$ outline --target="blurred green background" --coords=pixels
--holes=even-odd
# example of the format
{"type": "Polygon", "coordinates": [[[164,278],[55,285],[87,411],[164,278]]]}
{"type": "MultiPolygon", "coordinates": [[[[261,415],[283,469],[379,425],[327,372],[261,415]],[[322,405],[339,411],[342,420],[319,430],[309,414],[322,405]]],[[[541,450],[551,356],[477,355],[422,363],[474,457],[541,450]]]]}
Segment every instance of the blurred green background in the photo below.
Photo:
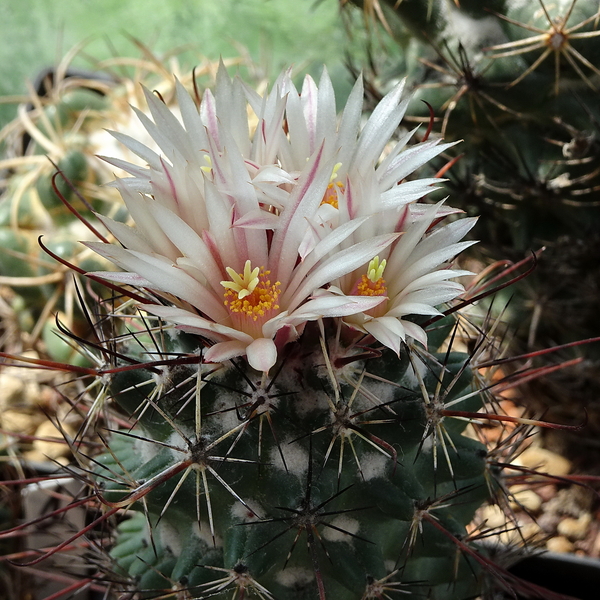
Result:
{"type": "MultiPolygon", "coordinates": [[[[26,94],[26,79],[32,81],[40,69],[57,64],[76,44],[86,41],[85,48],[73,64],[82,68],[93,68],[94,59],[104,59],[114,55],[140,56],[128,35],[137,38],[159,55],[179,47],[187,48],[179,57],[181,63],[191,69],[201,55],[214,59],[238,56],[246,50],[262,72],[271,78],[284,66],[294,65],[298,70],[319,74],[322,63],[328,66],[337,92],[344,96],[350,85],[350,79],[343,64],[347,43],[336,3],[312,0],[22,0],[0,0],[0,96],[26,94]]],[[[0,104],[0,127],[15,115],[16,108],[13,102],[0,104]]]]}

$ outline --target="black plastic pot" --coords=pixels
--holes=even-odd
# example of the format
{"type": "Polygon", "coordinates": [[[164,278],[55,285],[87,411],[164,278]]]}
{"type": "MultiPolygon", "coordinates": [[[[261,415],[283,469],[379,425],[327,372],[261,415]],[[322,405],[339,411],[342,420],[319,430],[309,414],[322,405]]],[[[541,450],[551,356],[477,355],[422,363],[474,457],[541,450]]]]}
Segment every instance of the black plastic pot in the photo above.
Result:
{"type": "Polygon", "coordinates": [[[543,554],[528,557],[518,562],[509,569],[511,573],[525,580],[548,589],[553,592],[567,595],[580,600],[600,600],[600,560],[596,559],[565,554],[548,552],[543,554]]]}

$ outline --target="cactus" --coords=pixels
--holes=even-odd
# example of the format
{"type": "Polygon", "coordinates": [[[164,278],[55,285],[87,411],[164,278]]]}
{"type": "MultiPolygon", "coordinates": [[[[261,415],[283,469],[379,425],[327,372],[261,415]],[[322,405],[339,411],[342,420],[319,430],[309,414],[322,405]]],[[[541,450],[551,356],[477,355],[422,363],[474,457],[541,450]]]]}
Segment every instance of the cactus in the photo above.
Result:
{"type": "Polygon", "coordinates": [[[103,280],[116,295],[88,315],[97,333],[92,341],[73,336],[94,368],[36,362],[93,379],[86,389],[96,392],[79,435],[68,440],[81,469],[76,473],[94,492],[71,506],[89,503],[105,509],[81,531],[25,564],[35,565],[117,520],[108,557],[101,563],[111,590],[146,597],[368,600],[406,594],[443,599],[476,597],[492,577],[531,595],[553,598],[530,584],[519,583],[493,561],[470,524],[484,501],[504,503],[504,447],[492,451],[464,431],[472,419],[522,421],[490,413],[489,387],[474,357],[490,348],[484,336],[473,355],[452,350],[462,321],[438,309],[455,301],[464,290],[453,278],[468,274],[452,265],[453,258],[472,243],[462,240],[475,222],[442,203],[423,202],[438,179],[408,179],[414,170],[450,147],[436,140],[407,145],[414,131],[390,143],[409,103],[401,83],[389,93],[361,127],[362,81],[357,82],[338,122],[332,86],[325,70],[318,86],[307,76],[299,93],[287,72],[263,98],[220,67],[214,94],[206,90],[199,109],[180,83],[176,83],[181,122],[153,93],[145,92],[152,119],[138,114],[160,149],[160,154],[119,133],[117,137],[148,162],[147,168],[115,161],[132,175],[115,183],[136,223],[131,226],[97,215],[117,241],[87,242],[87,246],[123,270],[86,273],[93,281],[103,280]],[[87,448],[93,434],[106,445],[99,454],[87,448]],[[248,105],[256,116],[248,126],[248,105]]]}
{"type": "MultiPolygon", "coordinates": [[[[386,52],[372,51],[377,72],[369,89],[387,89],[400,73],[409,73],[409,85],[416,91],[407,113],[417,120],[428,120],[429,112],[422,99],[431,105],[445,139],[466,142],[448,151],[446,159],[461,157],[447,173],[446,189],[459,207],[481,217],[475,236],[481,241],[473,252],[484,265],[507,259],[518,263],[524,256],[545,247],[535,272],[511,292],[511,304],[504,314],[511,330],[517,330],[511,351],[519,353],[597,335],[600,328],[595,302],[600,284],[596,265],[600,211],[597,201],[600,179],[597,88],[600,83],[599,59],[600,55],[600,6],[597,0],[453,2],[449,0],[382,0],[378,2],[353,2],[367,11],[376,3],[396,44],[386,45],[386,52]]],[[[595,348],[589,351],[586,366],[545,379],[530,395],[550,407],[552,417],[571,423],[585,406],[596,402],[600,385],[597,375],[598,354],[595,348]]]]}
{"type": "MultiPolygon", "coordinates": [[[[111,394],[141,428],[137,436],[115,435],[110,453],[98,459],[97,477],[109,507],[142,506],[147,517],[136,527],[127,522],[111,554],[142,589],[180,587],[199,595],[254,594],[259,597],[368,598],[378,586],[401,589],[401,582],[428,579],[438,595],[451,583],[467,596],[476,587],[467,562],[454,556],[452,536],[465,536],[465,527],[486,495],[484,447],[462,436],[460,427],[437,429],[436,386],[449,387],[448,399],[458,397],[471,383],[464,355],[397,356],[409,333],[423,339],[422,328],[400,317],[409,313],[436,314],[423,291],[451,299],[461,287],[446,281],[458,272],[438,268],[467,244],[458,242],[472,223],[462,220],[436,231],[447,247],[420,238],[444,210],[430,205],[421,216],[409,202],[427,192],[432,180],[401,183],[387,212],[388,228],[369,224],[374,207],[383,208],[377,193],[360,195],[364,185],[386,186],[384,174],[369,182],[385,140],[375,137],[378,128],[395,129],[406,105],[396,89],[365,126],[356,147],[336,147],[335,112],[329,79],[325,74],[318,88],[307,78],[300,95],[284,76],[265,101],[247,92],[259,120],[252,146],[248,147],[242,84],[220,70],[215,96],[205,94],[201,119],[183,89],[178,91],[185,133],[157,99],[147,96],[155,124],[147,123],[148,131],[171,136],[161,147],[171,164],[149,157],[151,176],[132,170],[136,186],[143,185],[154,213],[151,221],[143,221],[126,181],[117,184],[138,224],[137,233],[102,219],[116,237],[133,235],[152,244],[143,258],[132,239],[122,253],[113,245],[90,243],[90,247],[133,272],[96,274],[119,284],[131,276],[148,278],[148,286],[168,293],[170,284],[139,264],[134,275],[131,260],[149,261],[177,245],[169,263],[182,266],[174,277],[192,285],[210,273],[214,280],[195,296],[176,291],[178,307],[146,306],[149,312],[215,341],[207,349],[189,333],[165,339],[160,356],[195,355],[195,364],[156,371],[127,370],[112,377],[111,394]],[[383,273],[396,271],[396,316],[389,315],[392,303],[374,313],[386,293],[383,273]],[[231,210],[234,219],[258,221],[259,228],[222,231],[216,215],[231,210]],[[202,242],[192,227],[210,244],[211,233],[223,250],[209,253],[220,267],[215,273],[202,267],[202,242]],[[382,352],[356,346],[369,333],[393,348],[382,352]],[[431,253],[435,268],[428,286],[417,258],[431,253]],[[431,510],[448,529],[448,537],[441,535],[421,516],[431,510]],[[314,285],[325,278],[340,291],[315,293],[314,285]],[[260,204],[280,192],[289,192],[268,212],[260,204]],[[285,107],[289,141],[280,139],[285,107]],[[430,530],[431,542],[418,544],[422,529],[430,530]],[[178,153],[187,158],[187,172],[179,172],[178,153]],[[443,447],[461,458],[438,459],[443,447]],[[162,240],[148,237],[160,222],[162,240]],[[190,301],[215,324],[189,309],[190,301]],[[205,362],[232,359],[216,369],[205,362]],[[259,189],[253,194],[244,187],[244,180],[259,189]],[[206,159],[193,165],[193,151],[206,159]],[[176,208],[174,198],[191,198],[176,208]],[[177,235],[190,235],[186,248],[177,235]],[[403,278],[395,258],[408,270],[403,278]],[[352,187],[359,206],[351,206],[352,187]],[[270,242],[264,228],[275,229],[270,242]],[[305,213],[310,202],[315,216],[305,213]],[[204,195],[206,208],[197,207],[204,195]],[[396,577],[402,563],[403,579],[396,577]]],[[[344,112],[337,139],[356,134],[362,90],[358,84],[344,112]]],[[[388,164],[388,187],[413,171],[388,164]]],[[[445,146],[426,143],[414,148],[435,155],[445,146]]]]}
{"type": "Polygon", "coordinates": [[[401,3],[381,2],[382,10],[403,51],[379,66],[381,86],[385,87],[396,69],[410,74],[409,84],[417,90],[408,113],[419,119],[429,119],[424,100],[429,103],[441,121],[441,133],[447,140],[462,139],[466,142],[459,150],[465,155],[449,173],[453,190],[461,192],[456,201],[486,217],[483,242],[496,247],[503,258],[558,241],[562,235],[581,240],[595,231],[599,214],[593,196],[598,187],[597,112],[595,97],[600,74],[596,66],[600,52],[599,7],[596,1],[574,0],[559,2],[461,2],[459,6],[445,0],[405,0],[401,3]]]}
{"type": "Polygon", "coordinates": [[[0,135],[5,146],[5,158],[0,164],[7,177],[0,204],[0,272],[2,284],[13,286],[18,295],[13,303],[19,314],[20,327],[27,335],[34,330],[32,345],[44,326],[44,322],[54,309],[70,312],[73,303],[71,298],[65,302],[70,278],[63,267],[48,258],[37,243],[39,235],[51,234],[54,251],[90,268],[99,268],[102,262],[88,252],[82,252],[77,240],[82,234],[81,224],[62,202],[61,197],[70,202],[78,212],[91,216],[91,207],[109,213],[116,207],[99,189],[99,184],[107,180],[107,174],[91,160],[95,148],[89,140],[95,128],[100,126],[109,106],[108,95],[113,92],[116,82],[101,74],[72,70],[65,62],[55,70],[43,71],[35,88],[31,92],[31,103],[20,105],[18,118],[6,126],[0,135]]]}
{"type": "Polygon", "coordinates": [[[596,138],[598,115],[595,98],[600,72],[596,66],[600,53],[599,6],[597,1],[569,0],[558,2],[467,2],[455,3],[445,0],[408,0],[398,3],[391,1],[379,4],[402,52],[378,61],[379,85],[385,88],[396,72],[409,73],[409,84],[417,90],[408,114],[427,120],[428,112],[423,100],[430,104],[441,121],[441,133],[447,140],[462,139],[466,142],[459,150],[465,155],[453,170],[456,184],[466,196],[457,198],[465,207],[476,206],[479,214],[489,214],[492,218],[486,219],[485,241],[500,246],[500,251],[525,251],[543,242],[556,240],[562,235],[593,231],[598,217],[593,199],[598,185],[598,156],[596,138]]]}

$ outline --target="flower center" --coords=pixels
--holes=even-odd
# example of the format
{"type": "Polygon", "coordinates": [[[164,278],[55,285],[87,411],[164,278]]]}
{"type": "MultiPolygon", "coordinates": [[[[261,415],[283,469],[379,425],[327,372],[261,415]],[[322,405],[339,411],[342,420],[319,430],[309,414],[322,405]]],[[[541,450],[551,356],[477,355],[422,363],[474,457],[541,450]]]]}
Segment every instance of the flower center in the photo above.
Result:
{"type": "Polygon", "coordinates": [[[337,174],[342,163],[336,163],[333,170],[330,180],[322,200],[320,204],[329,204],[338,209],[338,190],[342,193],[345,191],[343,183],[340,181],[335,181],[337,178],[337,174]]]}
{"type": "Polygon", "coordinates": [[[261,319],[271,310],[276,310],[280,307],[277,303],[280,292],[280,282],[271,283],[269,278],[270,272],[263,267],[252,269],[251,260],[246,260],[243,273],[238,273],[230,267],[225,268],[232,281],[220,281],[221,285],[226,288],[224,294],[224,303],[232,314],[248,317],[254,321],[261,319]]]}
{"type": "Polygon", "coordinates": [[[386,266],[386,260],[384,259],[380,261],[379,256],[375,256],[370,262],[367,269],[367,273],[362,275],[361,280],[356,286],[358,295],[371,296],[383,296],[387,295],[387,289],[385,281],[382,276],[386,266]]]}

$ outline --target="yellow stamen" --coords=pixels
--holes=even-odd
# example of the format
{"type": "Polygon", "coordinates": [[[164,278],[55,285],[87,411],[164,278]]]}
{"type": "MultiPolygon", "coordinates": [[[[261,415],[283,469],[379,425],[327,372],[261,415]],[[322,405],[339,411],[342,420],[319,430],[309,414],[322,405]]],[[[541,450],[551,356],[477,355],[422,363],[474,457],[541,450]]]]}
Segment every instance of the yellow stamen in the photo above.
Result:
{"type": "Polygon", "coordinates": [[[338,188],[343,194],[345,190],[343,183],[340,181],[336,181],[338,172],[343,163],[340,162],[335,164],[330,178],[330,182],[328,185],[322,200],[320,204],[329,204],[338,209],[338,188]]]}
{"type": "Polygon", "coordinates": [[[337,177],[338,172],[342,165],[342,164],[343,163],[339,162],[334,165],[331,177],[330,178],[330,183],[332,183],[337,177]]]}
{"type": "Polygon", "coordinates": [[[375,256],[370,262],[368,266],[367,273],[369,280],[375,283],[382,277],[387,263],[386,258],[380,261],[379,256],[375,256]]]}
{"type": "Polygon", "coordinates": [[[263,317],[270,311],[279,309],[277,302],[280,292],[280,282],[271,283],[269,277],[270,271],[257,267],[252,270],[251,261],[247,260],[244,267],[244,272],[238,274],[230,267],[225,268],[232,280],[219,282],[225,287],[224,298],[224,304],[229,308],[230,312],[248,317],[255,321],[263,317]]]}
{"type": "Polygon", "coordinates": [[[336,186],[342,189],[343,193],[343,183],[339,182],[334,183],[329,183],[322,200],[320,204],[329,204],[338,209],[338,196],[336,186]]]}
{"type": "Polygon", "coordinates": [[[385,281],[382,276],[386,266],[387,262],[384,258],[381,262],[378,256],[375,256],[370,262],[367,269],[367,273],[362,275],[361,280],[357,285],[357,292],[359,295],[370,296],[383,296],[387,295],[387,289],[385,281]]]}

